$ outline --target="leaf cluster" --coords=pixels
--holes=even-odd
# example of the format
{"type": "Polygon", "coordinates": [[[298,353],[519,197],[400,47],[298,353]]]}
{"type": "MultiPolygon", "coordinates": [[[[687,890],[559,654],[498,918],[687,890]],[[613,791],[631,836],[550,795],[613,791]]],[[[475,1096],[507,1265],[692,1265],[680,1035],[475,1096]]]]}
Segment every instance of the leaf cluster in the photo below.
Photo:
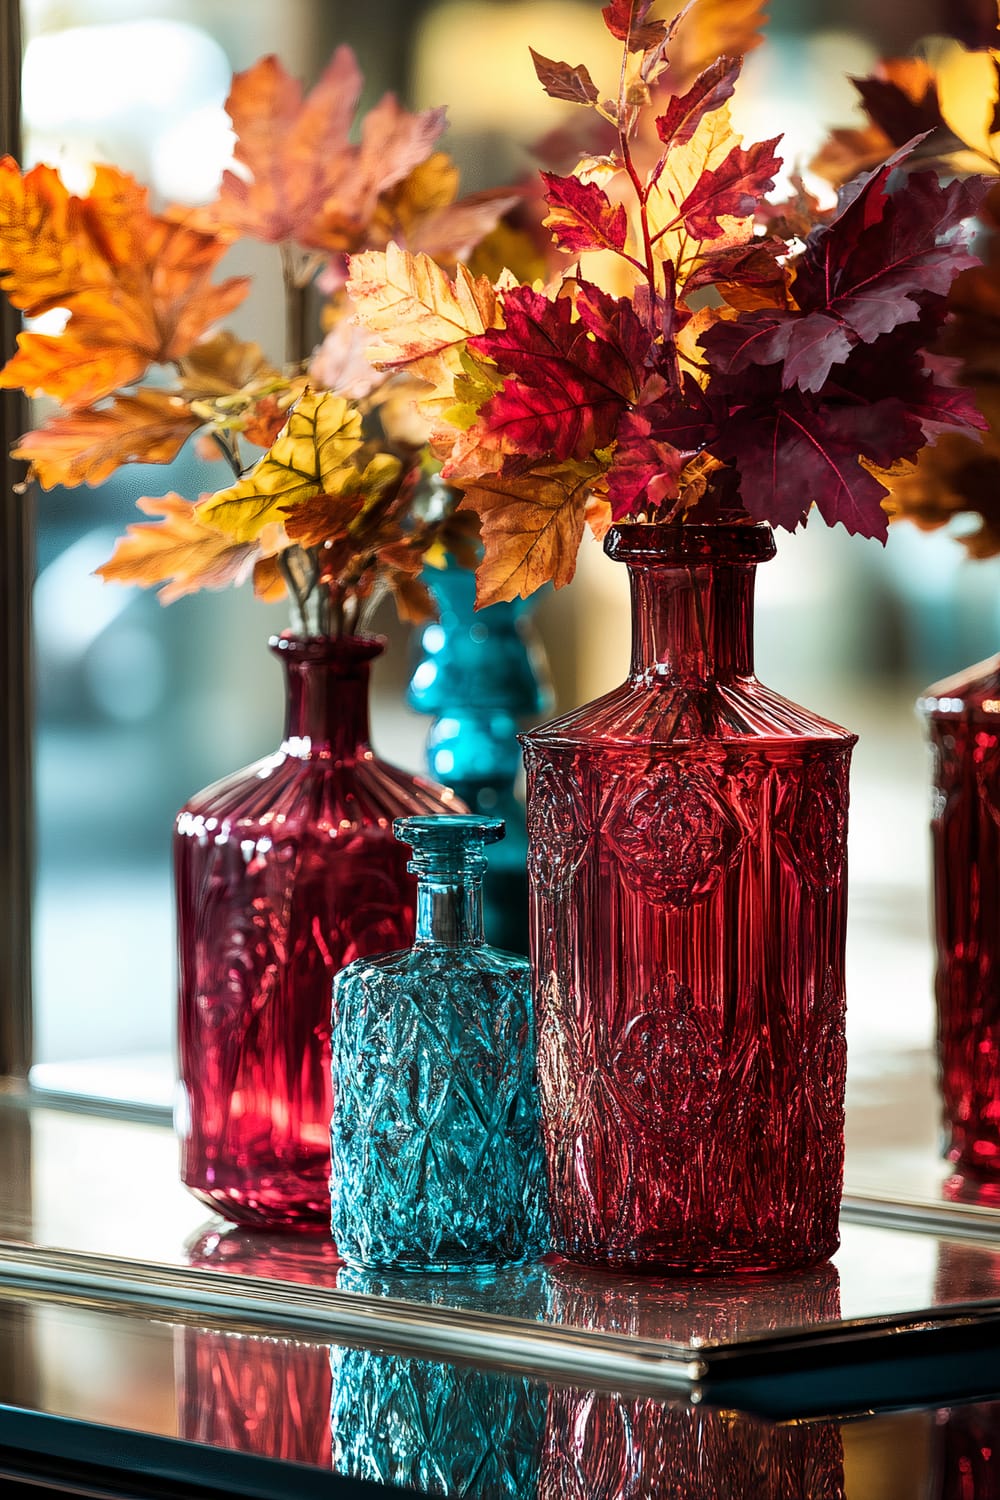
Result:
{"type": "Polygon", "coordinates": [[[43,423],[20,438],[13,451],[43,487],[99,484],[124,462],[168,463],[196,432],[205,453],[226,458],[237,482],[219,497],[142,499],[138,508],[155,519],[134,524],[103,571],[105,577],[162,588],[161,599],[253,577],[258,595],[275,599],[286,587],[299,611],[347,629],[365,602],[387,586],[409,618],[425,613],[429,600],[414,576],[435,537],[405,515],[421,476],[421,456],[411,430],[396,431],[400,381],[374,371],[343,287],[347,253],[399,242],[450,267],[476,249],[518,197],[502,191],[460,198],[457,168],[436,145],[445,123],[445,110],[406,111],[390,93],[359,115],[363,80],[351,49],[340,46],[308,96],[273,56],[234,76],[227,106],[236,139],[233,170],[225,173],[213,204],[153,212],[146,189],[113,166],[98,166],[88,193],[72,194],[55,169],[42,165],[23,173],[11,158],[0,159],[0,288],[30,320],[59,311],[60,331],[28,326],[0,377],[0,385],[59,403],[43,423]],[[212,279],[219,261],[240,236],[278,246],[286,285],[290,338],[284,366],[270,361],[258,345],[217,327],[248,293],[249,278],[212,279]],[[313,356],[298,332],[313,285],[326,293],[325,339],[313,356]],[[321,419],[325,433],[336,410],[353,436],[335,463],[302,429],[321,419]],[[317,461],[302,482],[297,458],[313,450],[317,461]],[[248,471],[244,443],[268,451],[248,471]],[[312,516],[307,537],[292,511],[312,516]],[[323,402],[322,391],[336,391],[340,404],[323,402]],[[322,510],[330,535],[315,530],[322,510]]]}
{"type": "Polygon", "coordinates": [[[836,209],[824,214],[799,179],[786,203],[768,202],[781,164],[778,139],[745,145],[733,129],[729,106],[743,63],[736,51],[709,57],[692,77],[674,58],[698,56],[714,23],[746,50],[761,19],[761,6],[721,7],[695,0],[671,20],[660,19],[651,0],[615,0],[602,11],[607,29],[623,44],[617,89],[603,90],[586,67],[532,55],[545,92],[585,110],[614,133],[610,149],[584,155],[570,174],[542,173],[552,239],[576,261],[542,286],[503,276],[491,287],[459,267],[454,280],[398,247],[353,257],[349,288],[375,342],[371,356],[384,367],[422,378],[444,476],[464,491],[463,506],[481,518],[484,556],[479,572],[479,603],[526,594],[548,579],[568,583],[586,524],[600,534],[612,520],[714,520],[724,513],[795,529],[815,506],[829,523],[884,540],[888,473],[908,464],[945,429],[968,435],[984,424],[970,396],[952,384],[948,368],[926,354],[945,323],[952,281],[975,266],[967,227],[990,183],[982,174],[943,186],[934,170],[907,171],[926,142],[926,120],[916,120],[900,147],[842,189],[836,209]]]}
{"type": "Polygon", "coordinates": [[[921,450],[914,465],[890,477],[887,507],[893,519],[909,519],[922,528],[937,529],[963,514],[975,516],[978,524],[961,537],[971,556],[1000,555],[1000,235],[1000,41],[995,0],[972,7],[956,7],[949,19],[953,45],[933,44],[924,56],[883,60],[871,76],[853,80],[868,121],[863,127],[833,131],[812,166],[835,184],[854,171],[869,170],[891,155],[912,132],[921,131],[921,142],[913,158],[953,176],[974,171],[993,179],[979,210],[981,223],[976,247],[984,262],[968,266],[953,280],[948,298],[948,316],[940,329],[936,350],[939,365],[970,390],[982,418],[983,437],[959,431],[943,432],[936,443],[921,450]]]}

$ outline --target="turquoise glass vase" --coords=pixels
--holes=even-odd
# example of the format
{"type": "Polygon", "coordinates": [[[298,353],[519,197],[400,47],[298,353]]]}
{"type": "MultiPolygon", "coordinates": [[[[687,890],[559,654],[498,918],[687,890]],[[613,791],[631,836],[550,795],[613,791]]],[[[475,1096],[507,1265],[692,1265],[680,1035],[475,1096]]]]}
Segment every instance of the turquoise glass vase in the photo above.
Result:
{"type": "Polygon", "coordinates": [[[416,942],[412,949],[353,962],[336,977],[333,994],[332,1232],[343,1259],[356,1266],[410,1270],[458,1270],[526,1260],[545,1249],[544,1170],[534,1079],[534,1031],[527,960],[488,946],[483,935],[482,883],[486,867],[485,845],[503,838],[502,819],[466,817],[406,817],[393,824],[398,838],[413,849],[409,869],[418,879],[416,942]]]}
{"type": "Polygon", "coordinates": [[[519,727],[549,710],[553,702],[546,661],[530,620],[537,598],[495,604],[478,611],[475,606],[475,573],[450,561],[444,569],[426,567],[422,576],[438,605],[439,619],[425,626],[420,635],[421,654],[410,681],[408,699],[414,709],[434,717],[427,743],[427,765],[475,812],[504,819],[507,838],[492,854],[484,885],[484,910],[489,932],[501,948],[528,954],[527,836],[524,807],[514,790],[522,769],[522,755],[516,737],[519,727]]]}

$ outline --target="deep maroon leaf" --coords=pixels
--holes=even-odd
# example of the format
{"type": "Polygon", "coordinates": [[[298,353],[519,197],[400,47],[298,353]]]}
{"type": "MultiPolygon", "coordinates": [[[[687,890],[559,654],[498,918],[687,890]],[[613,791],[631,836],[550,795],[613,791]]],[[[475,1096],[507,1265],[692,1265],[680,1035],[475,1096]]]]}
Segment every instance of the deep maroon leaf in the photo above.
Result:
{"type": "Polygon", "coordinates": [[[537,76],[544,90],[549,96],[557,99],[589,106],[598,103],[599,93],[585,65],[572,66],[564,62],[549,59],[529,48],[537,76]]]}
{"type": "Polygon", "coordinates": [[[720,217],[748,217],[755,212],[758,202],[774,185],[774,176],[781,165],[781,158],[774,155],[774,149],[780,137],[756,143],[745,149],[738,145],[733,147],[717,168],[705,171],[680,208],[679,214],[690,237],[697,240],[716,239],[725,232],[719,221],[720,217]]]}
{"type": "Polygon", "coordinates": [[[667,35],[667,24],[659,20],[646,21],[654,0],[612,0],[611,4],[604,7],[602,13],[607,28],[618,40],[627,42],[628,51],[645,51],[659,45],[667,35]]]}
{"type": "Polygon", "coordinates": [[[669,147],[678,147],[691,139],[705,115],[718,109],[733,95],[742,65],[742,59],[722,56],[702,72],[684,95],[672,98],[664,114],[655,120],[660,141],[669,147]]]}
{"type": "Polygon", "coordinates": [[[595,183],[584,183],[574,176],[561,177],[544,171],[540,174],[546,185],[546,200],[554,212],[546,222],[559,246],[570,251],[584,251],[598,249],[624,250],[628,226],[626,210],[623,204],[612,204],[603,190],[595,183]]]}
{"type": "Polygon", "coordinates": [[[809,505],[814,503],[828,524],[842,523],[850,533],[886,540],[889,523],[880,503],[888,491],[860,461],[862,455],[883,468],[902,457],[913,457],[925,441],[919,421],[909,413],[903,403],[893,397],[870,405],[818,406],[792,390],[764,408],[747,408],[727,422],[713,450],[718,457],[735,463],[740,473],[740,494],[745,507],[754,518],[792,530],[805,520],[809,505]]]}
{"type": "Polygon", "coordinates": [[[822,313],[802,314],[792,311],[751,311],[734,321],[723,320],[713,325],[700,340],[713,369],[724,375],[737,375],[755,365],[782,364],[782,388],[796,385],[807,391],[818,391],[825,383],[833,365],[843,363],[848,357],[856,340],[841,322],[822,313]]]}
{"type": "Polygon", "coordinates": [[[866,78],[851,77],[851,81],[860,95],[862,104],[873,123],[882,130],[894,146],[901,146],[917,135],[947,127],[941,113],[935,80],[928,81],[923,97],[915,101],[896,82],[871,76],[866,78]]]}

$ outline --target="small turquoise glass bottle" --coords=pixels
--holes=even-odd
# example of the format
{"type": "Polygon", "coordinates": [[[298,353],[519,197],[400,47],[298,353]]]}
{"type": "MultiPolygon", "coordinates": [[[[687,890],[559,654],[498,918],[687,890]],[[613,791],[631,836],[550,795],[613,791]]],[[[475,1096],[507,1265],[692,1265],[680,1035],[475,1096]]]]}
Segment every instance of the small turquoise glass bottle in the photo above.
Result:
{"type": "Polygon", "coordinates": [[[483,935],[482,884],[487,865],[485,845],[503,838],[504,822],[496,817],[425,817],[400,818],[393,826],[397,837],[413,849],[409,868],[418,881],[416,940],[413,949],[354,961],[338,974],[334,984],[332,1054],[333,1088],[331,1204],[333,1237],[345,1262],[360,1267],[451,1271],[530,1260],[546,1249],[545,1180],[534,1072],[534,1030],[527,960],[488,946],[483,935]]]}

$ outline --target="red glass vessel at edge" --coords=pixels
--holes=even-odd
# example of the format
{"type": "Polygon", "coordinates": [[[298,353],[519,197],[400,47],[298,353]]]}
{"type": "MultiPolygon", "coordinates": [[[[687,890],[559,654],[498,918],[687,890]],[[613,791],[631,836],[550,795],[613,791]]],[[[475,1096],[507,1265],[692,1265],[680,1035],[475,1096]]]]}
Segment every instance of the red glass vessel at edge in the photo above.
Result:
{"type": "Polygon", "coordinates": [[[1000,1183],[1000,658],[995,658],[930,687],[918,704],[925,717],[934,760],[932,831],[934,911],[937,956],[936,987],[939,1079],[948,1157],[969,1175],[1000,1183]]]}
{"type": "Polygon", "coordinates": [[[329,1222],[330,1017],[332,976],[353,959],[408,946],[414,937],[416,885],[406,868],[408,853],[392,836],[392,819],[412,814],[460,812],[465,808],[444,789],[390,767],[376,757],[368,741],[369,662],[384,649],[379,639],[282,636],[269,643],[286,670],[287,706],[285,738],[275,754],[197,794],[178,815],[174,839],[179,955],[179,1041],[182,1100],[179,1113],[183,1181],[196,1196],[232,1220],[255,1227],[329,1222]]]}
{"type": "Polygon", "coordinates": [[[762,687],[752,672],[752,609],[755,566],[775,553],[768,527],[721,523],[709,526],[625,524],[609,531],[605,549],[630,568],[633,605],[633,652],[629,679],[606,697],[524,736],[529,792],[529,860],[541,1092],[555,1249],[572,1260],[614,1267],[643,1266],[671,1271],[774,1270],[820,1262],[836,1250],[843,1163],[844,973],[848,775],[854,736],[762,687]]]}

